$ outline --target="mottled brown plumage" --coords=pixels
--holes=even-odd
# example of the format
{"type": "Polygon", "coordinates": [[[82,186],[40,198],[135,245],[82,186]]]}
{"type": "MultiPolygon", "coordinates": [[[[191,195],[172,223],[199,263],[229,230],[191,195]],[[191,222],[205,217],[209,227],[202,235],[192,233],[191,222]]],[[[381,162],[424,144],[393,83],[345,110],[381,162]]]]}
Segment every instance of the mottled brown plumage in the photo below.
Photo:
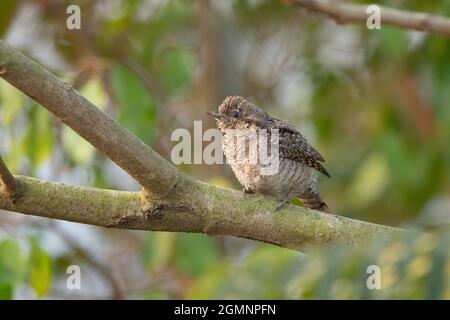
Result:
{"type": "Polygon", "coordinates": [[[234,129],[247,129],[254,132],[265,128],[269,133],[268,139],[271,144],[271,132],[279,132],[279,169],[275,174],[267,175],[261,175],[261,164],[237,163],[230,163],[234,173],[247,192],[259,192],[277,197],[281,206],[295,196],[299,196],[307,207],[329,212],[327,205],[322,200],[317,189],[317,170],[330,178],[329,174],[323,166],[324,159],[293,126],[290,122],[273,118],[254,104],[239,96],[226,97],[219,107],[219,112],[210,112],[209,114],[216,118],[217,126],[223,133],[222,146],[227,160],[232,159],[240,150],[246,152],[248,147],[242,144],[230,142],[227,138],[234,129]]]}
{"type": "Polygon", "coordinates": [[[331,177],[321,163],[325,161],[319,152],[313,148],[301,134],[301,133],[294,128],[288,121],[273,119],[273,126],[269,125],[267,129],[279,129],[280,137],[280,153],[282,157],[306,164],[306,165],[319,171],[328,177],[331,177]]]}

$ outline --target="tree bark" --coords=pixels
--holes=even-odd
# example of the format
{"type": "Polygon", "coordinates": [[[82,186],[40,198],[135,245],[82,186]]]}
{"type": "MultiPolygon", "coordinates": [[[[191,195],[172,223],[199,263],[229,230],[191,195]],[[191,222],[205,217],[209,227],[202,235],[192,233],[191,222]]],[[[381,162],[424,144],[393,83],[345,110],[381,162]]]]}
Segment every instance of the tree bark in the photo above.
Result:
{"type": "Polygon", "coordinates": [[[55,219],[65,220],[93,225],[126,229],[206,233],[210,235],[231,235],[266,242],[293,249],[306,250],[310,248],[345,244],[360,245],[374,238],[389,238],[407,232],[400,229],[384,226],[319,212],[296,206],[287,206],[281,210],[275,212],[276,200],[259,195],[246,195],[239,191],[216,187],[197,181],[174,192],[169,196],[147,202],[147,206],[143,207],[142,192],[126,192],[74,186],[40,180],[28,177],[16,176],[20,191],[20,195],[14,204],[4,195],[0,195],[0,208],[6,210],[55,219]]]}

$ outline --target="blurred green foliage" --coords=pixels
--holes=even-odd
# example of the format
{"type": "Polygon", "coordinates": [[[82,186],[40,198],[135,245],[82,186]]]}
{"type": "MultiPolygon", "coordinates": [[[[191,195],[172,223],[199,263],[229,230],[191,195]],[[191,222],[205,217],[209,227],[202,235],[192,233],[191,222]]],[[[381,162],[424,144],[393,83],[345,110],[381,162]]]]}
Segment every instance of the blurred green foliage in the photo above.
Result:
{"type": "Polygon", "coordinates": [[[38,297],[45,296],[49,291],[51,286],[52,280],[52,263],[51,258],[40,246],[38,242],[34,240],[31,244],[32,245],[30,261],[31,268],[30,281],[32,287],[35,291],[38,297]]]}
{"type": "Polygon", "coordinates": [[[12,298],[14,288],[24,280],[27,262],[27,258],[24,254],[20,246],[16,241],[9,239],[5,239],[0,242],[0,297],[3,299],[8,299],[12,298]]]}
{"type": "Polygon", "coordinates": [[[6,238],[0,241],[0,299],[12,299],[15,289],[25,283],[29,283],[30,287],[35,291],[37,297],[42,297],[49,293],[52,283],[52,262],[51,258],[40,246],[34,239],[29,241],[27,246],[15,240],[6,238]]]}
{"type": "MultiPolygon", "coordinates": [[[[193,120],[204,120],[203,129],[214,126],[203,113],[216,107],[226,95],[245,95],[276,117],[291,120],[324,156],[333,179],[320,179],[320,189],[332,209],[347,216],[389,225],[400,225],[426,230],[440,229],[450,222],[450,107],[450,43],[447,38],[383,26],[381,30],[368,30],[362,25],[338,26],[325,18],[285,6],[282,1],[258,0],[215,1],[85,0],[17,1],[2,1],[0,13],[0,36],[75,86],[87,98],[168,159],[171,146],[170,135],[174,128],[192,128],[193,120]],[[82,30],[72,32],[64,27],[66,6],[76,3],[81,6],[82,30]]],[[[69,243],[65,252],[54,251],[43,236],[23,241],[23,234],[49,234],[53,229],[38,219],[16,221],[0,220],[0,250],[0,299],[19,297],[24,288],[31,289],[35,297],[61,297],[54,283],[64,284],[68,264],[82,265],[82,270],[96,270],[97,277],[107,283],[117,277],[120,285],[110,284],[111,288],[123,286],[121,296],[154,299],[187,298],[315,299],[450,298],[448,242],[447,231],[436,237],[413,237],[389,243],[373,243],[363,249],[337,248],[304,254],[250,241],[193,234],[120,232],[91,228],[96,235],[84,249],[69,243]],[[368,265],[380,265],[382,290],[369,290],[366,285],[368,265]]],[[[111,163],[74,132],[57,121],[51,114],[4,81],[0,81],[0,153],[14,173],[106,188],[131,188],[124,173],[111,170],[111,163]]],[[[184,165],[181,169],[193,176],[218,185],[241,188],[227,167],[184,165]]],[[[398,8],[450,16],[450,2],[422,1],[397,2],[398,8]]],[[[111,295],[97,292],[96,282],[89,278],[92,287],[78,292],[83,299],[97,293],[102,299],[111,295]]],[[[387,1],[377,2],[389,6],[395,5],[387,1]]],[[[71,298],[74,292],[64,292],[71,298]]]]}
{"type": "Polygon", "coordinates": [[[146,143],[150,145],[153,141],[154,135],[153,129],[156,117],[156,107],[151,96],[146,88],[143,84],[134,74],[120,66],[115,66],[111,72],[111,85],[119,106],[119,112],[117,118],[120,124],[131,130],[132,132],[146,143]]]}
{"type": "Polygon", "coordinates": [[[190,291],[188,297],[195,299],[446,299],[450,298],[450,264],[448,248],[448,232],[438,236],[416,235],[386,243],[374,243],[367,247],[357,249],[341,247],[318,251],[312,251],[310,255],[301,254],[285,249],[281,249],[270,246],[261,247],[253,252],[243,261],[238,263],[229,261],[218,268],[214,268],[199,279],[190,291]],[[369,289],[367,282],[374,273],[368,267],[374,265],[380,268],[380,288],[369,289]]]}

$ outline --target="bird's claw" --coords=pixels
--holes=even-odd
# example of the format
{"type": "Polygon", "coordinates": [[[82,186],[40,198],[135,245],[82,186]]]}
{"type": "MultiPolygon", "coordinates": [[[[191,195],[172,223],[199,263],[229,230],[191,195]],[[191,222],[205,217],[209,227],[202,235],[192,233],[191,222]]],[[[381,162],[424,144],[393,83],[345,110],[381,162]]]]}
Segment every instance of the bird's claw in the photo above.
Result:
{"type": "Polygon", "coordinates": [[[283,200],[278,200],[277,205],[275,211],[278,211],[279,210],[287,204],[290,201],[285,199],[283,200]]]}

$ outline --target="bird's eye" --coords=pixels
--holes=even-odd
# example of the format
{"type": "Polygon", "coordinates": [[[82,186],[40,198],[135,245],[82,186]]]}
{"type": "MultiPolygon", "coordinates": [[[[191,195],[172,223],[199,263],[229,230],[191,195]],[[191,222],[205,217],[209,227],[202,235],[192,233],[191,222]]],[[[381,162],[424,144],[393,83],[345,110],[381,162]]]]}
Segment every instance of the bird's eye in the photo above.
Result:
{"type": "Polygon", "coordinates": [[[239,117],[240,113],[239,111],[233,111],[232,113],[232,117],[236,117],[235,118],[239,117]]]}

